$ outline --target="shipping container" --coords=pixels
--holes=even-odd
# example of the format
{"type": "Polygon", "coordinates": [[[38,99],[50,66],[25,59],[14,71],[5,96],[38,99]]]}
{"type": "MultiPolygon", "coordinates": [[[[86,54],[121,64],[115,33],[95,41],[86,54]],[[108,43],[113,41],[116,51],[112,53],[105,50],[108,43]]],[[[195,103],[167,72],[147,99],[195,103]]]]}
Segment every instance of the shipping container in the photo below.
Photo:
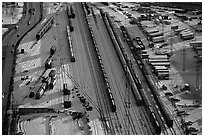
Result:
{"type": "Polygon", "coordinates": [[[165,41],[164,40],[164,36],[161,36],[157,37],[153,37],[152,40],[154,43],[157,43],[165,41]]]}
{"type": "Polygon", "coordinates": [[[181,38],[186,35],[193,33],[194,34],[192,31],[185,31],[187,32],[180,33],[180,38],[181,38]]]}
{"type": "Polygon", "coordinates": [[[156,63],[151,63],[151,65],[152,67],[157,66],[164,66],[168,68],[170,67],[170,62],[161,62],[163,63],[158,62],[156,63]]]}
{"type": "Polygon", "coordinates": [[[155,27],[153,28],[146,28],[146,32],[148,36],[149,35],[152,33],[158,33],[160,31],[155,27]]]}
{"type": "Polygon", "coordinates": [[[169,73],[169,70],[157,70],[155,73],[157,77],[159,75],[157,74],[164,73],[169,73]]]}
{"type": "Polygon", "coordinates": [[[167,79],[169,79],[169,73],[158,73],[157,77],[158,75],[158,79],[162,80],[167,79]]]}
{"type": "Polygon", "coordinates": [[[174,30],[178,29],[178,25],[171,25],[171,29],[174,30]]]}
{"type": "Polygon", "coordinates": [[[174,29],[174,33],[177,35],[182,31],[186,29],[187,28],[179,28],[175,30],[174,29]]]}
{"type": "Polygon", "coordinates": [[[155,66],[152,68],[154,73],[157,73],[159,69],[160,70],[168,70],[168,68],[164,66],[155,66]]]}
{"type": "Polygon", "coordinates": [[[192,41],[191,43],[190,41],[190,46],[195,47],[193,48],[198,47],[202,47],[202,41],[192,41]]]}
{"type": "Polygon", "coordinates": [[[149,35],[151,38],[161,36],[163,36],[163,32],[155,32],[157,33],[152,33],[149,35]]]}
{"type": "Polygon", "coordinates": [[[169,62],[169,59],[157,59],[159,60],[155,59],[149,59],[149,63],[164,62],[169,62]]]}
{"type": "Polygon", "coordinates": [[[155,60],[162,59],[169,59],[167,55],[156,55],[154,56],[149,56],[149,59],[153,60],[154,58],[155,60]]]}
{"type": "Polygon", "coordinates": [[[181,39],[185,40],[194,38],[194,33],[186,33],[182,35],[181,34],[181,39]]]}

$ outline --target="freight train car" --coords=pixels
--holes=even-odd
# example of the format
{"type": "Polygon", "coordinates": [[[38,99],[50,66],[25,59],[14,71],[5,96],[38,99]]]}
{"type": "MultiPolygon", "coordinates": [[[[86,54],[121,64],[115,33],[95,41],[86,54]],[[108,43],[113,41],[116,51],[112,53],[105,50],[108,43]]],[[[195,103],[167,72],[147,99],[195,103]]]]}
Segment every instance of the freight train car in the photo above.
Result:
{"type": "Polygon", "coordinates": [[[157,119],[154,111],[152,107],[152,104],[150,102],[148,97],[147,96],[145,91],[143,90],[145,89],[141,89],[142,97],[144,101],[144,103],[146,107],[147,113],[148,111],[149,118],[151,122],[153,127],[155,130],[155,134],[161,134],[161,127],[157,119]]]}
{"type": "Polygon", "coordinates": [[[110,88],[109,86],[107,89],[108,99],[109,97],[109,102],[111,107],[111,111],[114,112],[116,111],[116,105],[110,88]]]}
{"type": "Polygon", "coordinates": [[[146,75],[148,83],[150,87],[152,93],[162,114],[168,127],[172,127],[173,125],[173,120],[171,114],[169,114],[164,104],[163,103],[163,102],[160,98],[158,92],[152,79],[150,75],[146,75]]]}
{"type": "Polygon", "coordinates": [[[133,82],[131,85],[131,89],[133,93],[133,95],[135,99],[138,106],[141,106],[143,103],[143,101],[137,88],[135,84],[133,82]]]}
{"type": "Polygon", "coordinates": [[[44,35],[50,28],[54,22],[54,17],[52,16],[45,24],[41,30],[36,34],[36,38],[37,40],[41,39],[44,35]]]}
{"type": "Polygon", "coordinates": [[[71,35],[70,34],[69,28],[68,25],[66,29],[67,29],[68,45],[70,49],[71,58],[70,56],[70,58],[71,62],[75,62],[76,60],[75,61],[74,49],[72,43],[71,35]]]}
{"type": "Polygon", "coordinates": [[[18,108],[17,111],[18,114],[21,115],[25,115],[33,113],[44,113],[55,112],[53,108],[18,108]]]}

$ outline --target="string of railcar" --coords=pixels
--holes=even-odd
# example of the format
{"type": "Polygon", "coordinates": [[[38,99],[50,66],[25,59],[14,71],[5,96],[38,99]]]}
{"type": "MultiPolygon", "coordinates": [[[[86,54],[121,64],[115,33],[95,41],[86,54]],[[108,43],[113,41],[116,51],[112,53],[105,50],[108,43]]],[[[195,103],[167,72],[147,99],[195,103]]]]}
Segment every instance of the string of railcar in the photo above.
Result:
{"type": "MultiPolygon", "coordinates": [[[[161,127],[158,125],[157,119],[155,119],[155,117],[154,117],[154,113],[151,113],[150,117],[151,117],[151,119],[154,119],[155,122],[153,122],[153,125],[156,125],[157,124],[158,126],[154,126],[159,128],[156,128],[156,134],[160,134],[161,133],[161,127]],[[155,123],[157,123],[155,124],[155,123]]],[[[124,57],[121,56],[126,56],[126,55],[123,55],[124,53],[121,53],[121,55],[119,55],[120,58],[123,58],[125,60],[124,57]]],[[[108,29],[109,27],[111,28],[112,26],[110,25],[110,26],[107,26],[108,29]]],[[[153,112],[151,110],[149,112],[153,112]]],[[[109,20],[109,17],[108,17],[108,20],[109,20]]],[[[117,37],[116,37],[117,40],[117,37]]],[[[124,64],[124,63],[121,63],[124,64]]],[[[103,14],[103,13],[102,13],[103,14]]],[[[114,29],[113,29],[114,30],[114,29]]],[[[119,40],[118,40],[119,41],[119,40]]]]}
{"type": "Polygon", "coordinates": [[[48,19],[46,23],[44,25],[42,29],[36,34],[36,38],[37,40],[41,39],[44,35],[51,27],[54,22],[54,16],[52,16],[52,17],[48,19]]]}

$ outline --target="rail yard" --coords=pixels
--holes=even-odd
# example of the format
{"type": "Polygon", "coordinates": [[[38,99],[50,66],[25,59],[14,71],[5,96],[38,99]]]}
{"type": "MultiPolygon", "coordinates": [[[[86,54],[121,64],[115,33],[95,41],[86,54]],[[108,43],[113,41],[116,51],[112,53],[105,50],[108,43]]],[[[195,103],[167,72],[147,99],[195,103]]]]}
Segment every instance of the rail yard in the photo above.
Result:
{"type": "Polygon", "coordinates": [[[21,20],[12,29],[11,27],[3,39],[2,70],[2,134],[7,135],[202,135],[202,11],[202,3],[196,2],[183,4],[175,2],[173,8],[171,3],[166,2],[157,3],[139,2],[141,3],[125,2],[39,2],[34,3],[24,2],[24,13],[21,20]],[[188,5],[196,6],[194,11],[188,5]],[[10,36],[13,41],[9,40],[10,36]]]}

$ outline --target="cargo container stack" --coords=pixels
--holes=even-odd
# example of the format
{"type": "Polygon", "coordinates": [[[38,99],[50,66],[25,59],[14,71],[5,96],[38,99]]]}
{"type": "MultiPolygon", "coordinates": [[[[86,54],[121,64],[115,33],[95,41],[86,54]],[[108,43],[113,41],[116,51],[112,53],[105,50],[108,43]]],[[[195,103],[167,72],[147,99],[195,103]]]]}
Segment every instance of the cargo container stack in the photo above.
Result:
{"type": "Polygon", "coordinates": [[[153,56],[149,56],[148,62],[151,67],[152,71],[157,77],[157,78],[161,80],[165,79],[169,79],[169,72],[168,67],[169,69],[170,65],[169,59],[167,55],[157,55],[153,56]]]}

